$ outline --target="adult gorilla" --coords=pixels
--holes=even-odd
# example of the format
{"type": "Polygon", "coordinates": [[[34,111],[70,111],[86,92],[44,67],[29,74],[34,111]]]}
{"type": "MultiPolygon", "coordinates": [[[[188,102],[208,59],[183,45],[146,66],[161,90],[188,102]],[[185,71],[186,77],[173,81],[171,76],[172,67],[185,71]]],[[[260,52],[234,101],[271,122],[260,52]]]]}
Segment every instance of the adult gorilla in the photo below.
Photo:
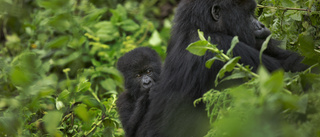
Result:
{"type": "MultiPolygon", "coordinates": [[[[222,67],[224,63],[216,61],[213,65],[211,69],[205,68],[205,62],[214,56],[209,52],[204,56],[199,57],[188,52],[186,48],[189,44],[198,40],[197,30],[199,29],[204,32],[205,37],[211,37],[211,42],[218,45],[218,48],[227,51],[230,47],[233,36],[238,36],[240,41],[235,47],[233,51],[233,56],[242,56],[239,62],[253,67],[253,71],[256,71],[259,65],[259,51],[262,42],[271,32],[261,23],[253,17],[256,6],[255,0],[183,0],[178,7],[175,17],[175,24],[172,30],[172,36],[168,47],[167,56],[163,70],[160,77],[160,81],[150,93],[150,98],[151,102],[145,118],[136,135],[138,137],[193,137],[204,136],[207,132],[209,128],[209,121],[206,115],[203,104],[197,105],[197,107],[193,107],[193,101],[201,96],[210,89],[214,87],[214,81],[217,74],[222,67]]],[[[308,67],[300,63],[303,58],[295,53],[283,50],[272,44],[277,42],[272,41],[262,58],[262,62],[269,71],[273,71],[282,67],[286,71],[301,71],[308,67]]]]}

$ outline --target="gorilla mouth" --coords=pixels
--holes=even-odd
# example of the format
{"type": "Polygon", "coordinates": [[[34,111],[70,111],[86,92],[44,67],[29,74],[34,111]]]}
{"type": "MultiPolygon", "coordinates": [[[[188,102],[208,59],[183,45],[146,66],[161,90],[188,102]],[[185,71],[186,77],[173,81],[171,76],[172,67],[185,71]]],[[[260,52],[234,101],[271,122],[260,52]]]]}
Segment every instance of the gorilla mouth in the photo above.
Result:
{"type": "Polygon", "coordinates": [[[149,91],[153,85],[151,81],[150,83],[146,84],[143,84],[142,86],[142,90],[145,91],[149,91]]]}
{"type": "Polygon", "coordinates": [[[266,30],[255,30],[254,33],[255,37],[259,39],[264,39],[270,35],[271,33],[269,29],[264,29],[266,30]]]}

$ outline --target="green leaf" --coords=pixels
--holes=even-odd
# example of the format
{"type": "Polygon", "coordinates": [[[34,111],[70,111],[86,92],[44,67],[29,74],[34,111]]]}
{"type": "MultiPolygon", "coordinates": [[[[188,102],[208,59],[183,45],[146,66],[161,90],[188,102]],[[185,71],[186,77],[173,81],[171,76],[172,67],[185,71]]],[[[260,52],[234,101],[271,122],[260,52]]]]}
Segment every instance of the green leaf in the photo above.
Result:
{"type": "Polygon", "coordinates": [[[206,51],[211,48],[208,47],[209,42],[204,40],[200,40],[196,42],[190,44],[186,49],[193,54],[200,56],[201,56],[205,55],[206,51]]]}
{"type": "Polygon", "coordinates": [[[299,112],[305,114],[307,110],[309,98],[308,94],[306,94],[301,97],[300,98],[298,102],[297,101],[298,105],[298,109],[297,112],[299,112]]]}
{"type": "Polygon", "coordinates": [[[258,73],[260,77],[259,76],[260,85],[261,83],[260,87],[262,84],[263,83],[264,83],[269,79],[270,75],[268,71],[265,67],[261,66],[258,68],[258,73]]]}
{"type": "Polygon", "coordinates": [[[116,85],[113,79],[109,78],[105,80],[100,82],[101,86],[105,89],[111,91],[115,91],[116,89],[116,85]]]}
{"type": "Polygon", "coordinates": [[[70,40],[70,36],[61,36],[49,42],[46,46],[47,48],[56,49],[60,48],[64,46],[66,47],[68,43],[70,40]]]}
{"type": "Polygon", "coordinates": [[[214,57],[212,58],[207,61],[206,62],[205,66],[207,66],[205,67],[210,69],[215,60],[218,60],[223,61],[221,59],[217,57],[214,57]]]}
{"type": "Polygon", "coordinates": [[[153,32],[148,42],[149,42],[149,44],[153,46],[160,45],[161,43],[161,38],[159,33],[157,33],[159,32],[155,30],[154,32],[153,30],[153,32]]]}
{"type": "Polygon", "coordinates": [[[32,82],[32,78],[30,73],[27,71],[18,67],[16,67],[12,69],[10,73],[10,78],[12,83],[16,86],[20,86],[25,87],[29,86],[32,82]]]}
{"type": "Polygon", "coordinates": [[[295,12],[294,14],[290,15],[290,18],[296,21],[301,21],[302,19],[302,14],[301,16],[300,12],[295,12]]]}
{"type": "Polygon", "coordinates": [[[62,91],[59,95],[57,99],[63,101],[67,101],[69,97],[70,93],[67,89],[66,89],[62,91]]]}
{"type": "Polygon", "coordinates": [[[62,113],[58,111],[51,111],[47,113],[43,118],[43,119],[45,126],[46,131],[50,134],[53,135],[57,132],[58,132],[58,129],[57,128],[59,124],[62,117],[62,113]]]}
{"type": "Polygon", "coordinates": [[[239,60],[240,59],[242,58],[238,56],[238,57],[233,58],[224,65],[220,70],[216,78],[215,83],[217,87],[218,81],[219,77],[220,79],[224,77],[226,72],[231,72],[237,64],[239,60]]]}
{"type": "Polygon", "coordinates": [[[204,37],[204,33],[198,29],[198,33],[200,40],[205,41],[206,41],[206,38],[204,37]]]}
{"type": "Polygon", "coordinates": [[[248,77],[248,75],[244,72],[236,72],[238,73],[234,73],[231,75],[226,77],[219,82],[221,82],[225,81],[232,80],[240,79],[248,77]]]}
{"type": "Polygon", "coordinates": [[[284,74],[283,70],[279,70],[277,71],[272,73],[271,77],[264,83],[263,82],[264,86],[260,88],[267,88],[265,89],[269,90],[274,93],[281,92],[283,90],[284,84],[284,74]]]}
{"type": "Polygon", "coordinates": [[[111,20],[112,23],[118,23],[123,21],[127,19],[127,12],[126,10],[122,5],[118,4],[116,9],[114,9],[110,10],[113,15],[110,20],[111,20]]]}
{"type": "Polygon", "coordinates": [[[125,30],[125,31],[132,32],[137,30],[138,28],[139,30],[139,25],[137,24],[132,20],[126,20],[122,22],[121,23],[121,28],[125,30]]]}
{"type": "Polygon", "coordinates": [[[100,39],[100,40],[104,42],[113,40],[119,36],[118,28],[110,22],[108,21],[104,21],[97,23],[94,27],[98,29],[96,33],[96,34],[100,39]]]}
{"type": "Polygon", "coordinates": [[[87,109],[86,105],[82,104],[78,105],[74,110],[75,114],[81,118],[84,122],[88,122],[90,120],[90,116],[87,109]]]}
{"type": "Polygon", "coordinates": [[[284,90],[284,74],[283,70],[279,70],[275,72],[273,72],[271,76],[269,74],[265,67],[260,67],[258,71],[260,84],[260,91],[262,96],[260,97],[265,98],[266,98],[267,95],[271,93],[279,93],[284,90]]]}
{"type": "Polygon", "coordinates": [[[271,38],[271,35],[269,35],[263,43],[261,48],[260,51],[260,52],[259,56],[261,65],[263,63],[262,60],[262,56],[263,52],[267,49],[268,44],[271,38]]]}
{"type": "Polygon", "coordinates": [[[65,7],[66,5],[70,5],[70,2],[69,1],[61,0],[37,0],[38,5],[41,7],[48,9],[56,10],[60,9],[64,9],[61,7],[65,7]]]}
{"type": "Polygon", "coordinates": [[[95,98],[86,96],[86,97],[83,98],[82,101],[84,104],[88,105],[88,107],[91,107],[100,108],[100,104],[101,105],[95,98]]]}
{"type": "Polygon", "coordinates": [[[96,23],[102,16],[104,14],[107,12],[107,8],[103,8],[101,9],[96,9],[92,10],[89,14],[84,17],[83,17],[81,22],[82,22],[84,26],[89,25],[93,24],[91,23],[96,23]]]}
{"type": "Polygon", "coordinates": [[[315,53],[314,50],[315,46],[314,48],[315,44],[314,41],[312,37],[312,36],[300,34],[299,37],[298,41],[300,45],[298,48],[299,48],[299,49],[303,54],[304,55],[307,57],[313,57],[315,53]]]}
{"type": "Polygon", "coordinates": [[[76,60],[81,56],[82,52],[81,51],[77,51],[75,52],[74,52],[70,55],[64,58],[60,59],[59,59],[53,63],[56,65],[64,65],[68,63],[76,60]]]}
{"type": "Polygon", "coordinates": [[[304,58],[303,63],[307,64],[312,65],[316,63],[320,63],[320,57],[319,59],[320,54],[319,54],[314,50],[315,48],[315,43],[312,36],[300,34],[298,39],[299,45],[298,47],[299,51],[307,58],[304,58]]]}
{"type": "Polygon", "coordinates": [[[61,14],[54,16],[55,17],[49,19],[48,25],[49,25],[55,29],[61,32],[68,30],[70,30],[70,27],[72,27],[71,21],[72,17],[69,13],[63,13],[65,14],[61,14]]]}
{"type": "Polygon", "coordinates": [[[88,91],[90,89],[91,85],[91,84],[89,81],[88,83],[86,79],[85,81],[80,82],[78,85],[77,90],[78,88],[77,92],[81,92],[88,91]]]}
{"type": "Polygon", "coordinates": [[[232,52],[237,43],[239,43],[239,41],[238,36],[235,36],[232,40],[230,49],[228,50],[226,55],[229,57],[230,57],[234,56],[232,54],[232,52]]]}
{"type": "Polygon", "coordinates": [[[294,4],[292,0],[282,0],[281,2],[284,7],[295,7],[295,2],[294,4]]]}

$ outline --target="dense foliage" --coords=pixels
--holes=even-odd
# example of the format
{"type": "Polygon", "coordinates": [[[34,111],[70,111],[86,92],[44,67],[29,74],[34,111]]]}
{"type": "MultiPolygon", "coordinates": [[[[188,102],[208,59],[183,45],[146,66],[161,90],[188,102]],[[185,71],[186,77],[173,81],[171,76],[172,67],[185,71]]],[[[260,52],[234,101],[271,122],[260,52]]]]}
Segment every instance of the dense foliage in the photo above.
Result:
{"type": "MultiPolygon", "coordinates": [[[[148,46],[154,48],[164,59],[166,46],[170,35],[170,31],[173,14],[172,10],[179,0],[34,0],[0,0],[0,136],[111,136],[124,136],[115,105],[118,94],[124,90],[122,75],[115,69],[115,64],[118,58],[130,50],[139,46],[148,46]]],[[[208,104],[208,114],[212,121],[213,128],[208,135],[227,136],[275,136],[279,135],[292,136],[320,136],[320,94],[319,90],[320,76],[316,73],[312,73],[308,71],[294,74],[281,71],[269,74],[262,67],[258,74],[253,74],[248,70],[244,72],[240,71],[235,71],[234,77],[247,73],[254,75],[249,82],[237,87],[221,91],[213,90],[207,93],[201,100],[208,104]]],[[[320,3],[316,0],[258,0],[259,7],[256,13],[259,20],[263,22],[274,33],[273,37],[284,41],[283,47],[299,52],[306,57],[305,62],[311,65],[320,63],[320,3]]],[[[231,56],[231,68],[227,66],[225,71],[233,70],[237,66],[231,56]]]]}

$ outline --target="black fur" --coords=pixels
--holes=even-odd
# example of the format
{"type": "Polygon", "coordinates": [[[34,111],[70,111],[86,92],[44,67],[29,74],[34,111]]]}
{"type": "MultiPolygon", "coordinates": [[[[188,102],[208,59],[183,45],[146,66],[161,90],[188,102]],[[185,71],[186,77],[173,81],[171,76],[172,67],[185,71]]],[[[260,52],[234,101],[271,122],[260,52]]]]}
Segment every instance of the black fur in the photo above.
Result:
{"type": "Polygon", "coordinates": [[[124,75],[125,81],[125,85],[126,91],[120,95],[117,101],[117,105],[121,121],[127,137],[131,137],[135,135],[136,130],[143,118],[147,110],[149,102],[148,97],[149,97],[149,93],[150,88],[154,86],[159,79],[161,68],[161,63],[160,58],[157,53],[153,50],[149,48],[145,47],[140,47],[142,48],[137,48],[127,53],[118,60],[117,67],[120,72],[124,75]]]}
{"type": "MultiPolygon", "coordinates": [[[[226,51],[230,48],[232,38],[237,35],[240,41],[235,47],[233,51],[233,56],[241,56],[240,63],[252,66],[255,72],[259,65],[259,52],[262,42],[267,38],[268,29],[253,17],[256,4],[254,0],[182,0],[178,7],[172,32],[171,40],[167,50],[167,56],[163,70],[160,77],[160,81],[157,84],[150,92],[150,103],[148,111],[141,126],[140,126],[136,135],[138,137],[197,137],[204,136],[209,129],[209,120],[206,115],[203,104],[197,105],[197,107],[193,107],[193,101],[201,96],[210,89],[214,88],[214,81],[217,74],[222,67],[224,63],[216,61],[213,65],[211,69],[205,68],[205,63],[208,59],[212,58],[214,54],[209,52],[204,56],[199,57],[188,52],[186,48],[189,44],[198,40],[197,29],[203,31],[206,38],[210,36],[212,44],[217,44],[219,49],[226,51]]],[[[308,67],[300,63],[303,58],[297,54],[281,49],[276,46],[277,41],[271,40],[268,48],[262,57],[262,62],[269,71],[273,71],[282,68],[287,71],[301,71],[308,67]]]]}

